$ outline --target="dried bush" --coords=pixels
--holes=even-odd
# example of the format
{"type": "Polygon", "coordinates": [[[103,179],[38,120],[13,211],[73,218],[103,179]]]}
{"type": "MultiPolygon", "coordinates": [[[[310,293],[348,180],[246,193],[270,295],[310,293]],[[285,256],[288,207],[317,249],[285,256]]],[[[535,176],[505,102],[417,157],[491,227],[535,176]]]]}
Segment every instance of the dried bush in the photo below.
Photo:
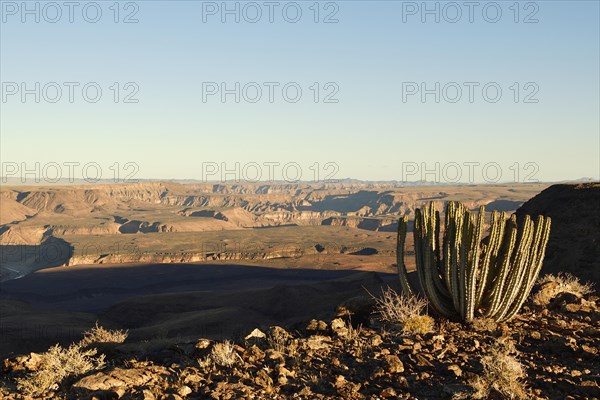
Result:
{"type": "Polygon", "coordinates": [[[490,398],[492,392],[496,392],[509,399],[525,399],[529,398],[527,389],[523,381],[526,375],[522,365],[515,356],[517,352],[512,341],[499,341],[490,349],[489,353],[482,357],[481,362],[484,372],[469,383],[474,392],[469,395],[464,393],[460,393],[455,396],[455,399],[473,398],[474,399],[485,399],[490,398]]]}
{"type": "Polygon", "coordinates": [[[559,273],[555,275],[548,274],[539,279],[536,283],[540,288],[540,289],[532,298],[533,303],[542,306],[547,305],[550,300],[561,293],[569,293],[581,297],[594,292],[594,285],[590,283],[581,283],[578,278],[569,273],[559,273]]]}
{"type": "Polygon", "coordinates": [[[234,346],[232,342],[227,340],[221,343],[216,343],[213,347],[210,354],[210,359],[216,364],[220,366],[227,367],[231,367],[238,363],[241,359],[235,350],[234,346]]]}
{"type": "Polygon", "coordinates": [[[84,332],[84,338],[79,342],[82,347],[86,347],[93,343],[123,343],[128,336],[128,331],[118,330],[108,330],[98,325],[98,321],[96,324],[91,330],[84,332]]]}
{"type": "Polygon", "coordinates": [[[291,334],[290,334],[282,328],[278,327],[272,327],[269,334],[267,336],[267,342],[270,348],[280,353],[293,357],[297,355],[298,347],[298,342],[294,340],[291,334]]]}
{"type": "Polygon", "coordinates": [[[84,337],[80,342],[72,344],[66,349],[57,344],[41,355],[41,359],[37,370],[23,378],[17,379],[17,387],[25,394],[31,396],[39,396],[48,391],[57,389],[64,379],[79,376],[94,370],[102,369],[105,364],[105,355],[97,355],[97,348],[87,349],[89,345],[95,343],[121,343],[129,336],[127,331],[105,329],[96,322],[95,327],[88,331],[84,332],[84,337]]]}
{"type": "Polygon", "coordinates": [[[427,305],[427,301],[415,296],[406,296],[400,295],[392,289],[388,287],[386,290],[382,290],[382,295],[379,297],[373,297],[375,301],[375,312],[379,314],[381,319],[385,322],[402,325],[404,334],[423,334],[433,331],[434,323],[433,319],[426,315],[421,314],[427,305]]]}
{"type": "Polygon", "coordinates": [[[104,355],[97,356],[97,349],[83,349],[81,344],[72,344],[66,349],[57,344],[41,355],[41,358],[38,370],[23,378],[17,379],[17,387],[23,393],[30,396],[39,396],[50,390],[56,390],[64,379],[84,374],[91,371],[100,369],[104,367],[104,355]]]}

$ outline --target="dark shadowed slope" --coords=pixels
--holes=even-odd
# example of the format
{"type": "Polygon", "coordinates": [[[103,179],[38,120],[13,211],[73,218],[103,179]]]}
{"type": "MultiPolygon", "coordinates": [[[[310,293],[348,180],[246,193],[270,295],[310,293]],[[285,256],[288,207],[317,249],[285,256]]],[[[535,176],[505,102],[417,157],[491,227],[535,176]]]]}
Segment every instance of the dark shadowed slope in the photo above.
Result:
{"type": "Polygon", "coordinates": [[[551,232],[542,273],[569,272],[586,281],[600,282],[600,183],[587,183],[585,184],[570,185],[564,184],[551,186],[525,203],[522,207],[517,210],[517,214],[520,218],[525,214],[536,216],[541,214],[552,218],[551,232]]]}
{"type": "Polygon", "coordinates": [[[130,338],[137,340],[151,340],[159,338],[194,337],[226,338],[237,332],[269,325],[289,325],[316,317],[331,318],[337,304],[348,298],[367,294],[366,289],[373,293],[379,292],[379,287],[397,283],[396,275],[370,272],[301,269],[281,269],[240,265],[156,264],[145,265],[70,267],[53,268],[39,271],[23,278],[2,283],[0,287],[0,333],[3,339],[0,345],[0,355],[15,354],[42,350],[57,342],[66,343],[76,340],[98,320],[106,326],[130,329],[130,338]]]}

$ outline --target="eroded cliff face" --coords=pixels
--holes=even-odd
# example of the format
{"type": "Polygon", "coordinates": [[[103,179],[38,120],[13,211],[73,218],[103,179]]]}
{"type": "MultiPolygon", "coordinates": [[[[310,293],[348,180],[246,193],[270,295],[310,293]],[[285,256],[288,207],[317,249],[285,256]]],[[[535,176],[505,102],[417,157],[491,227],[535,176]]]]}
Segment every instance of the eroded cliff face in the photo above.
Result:
{"type": "Polygon", "coordinates": [[[226,251],[220,252],[157,252],[143,253],[115,254],[89,255],[80,255],[74,254],[69,260],[67,265],[100,264],[145,263],[181,263],[200,262],[223,261],[245,261],[268,260],[282,258],[298,258],[305,255],[310,255],[315,253],[302,249],[284,249],[265,252],[230,252],[226,251]]]}
{"type": "Polygon", "coordinates": [[[194,184],[190,185],[154,182],[148,183],[55,187],[10,188],[0,192],[2,200],[2,229],[0,233],[0,243],[12,240],[23,242],[36,242],[40,230],[49,235],[86,234],[124,234],[158,232],[185,232],[247,228],[286,225],[324,225],[345,226],[371,230],[394,230],[393,220],[400,215],[410,215],[426,201],[436,201],[441,209],[445,201],[459,197],[470,208],[504,202],[504,208],[515,209],[524,201],[527,194],[519,194],[501,186],[492,190],[471,190],[472,194],[465,194],[471,189],[457,188],[414,187],[406,188],[389,184],[355,183],[285,184],[194,184]]]}
{"type": "MultiPolygon", "coordinates": [[[[150,206],[154,209],[177,207],[200,208],[239,208],[255,215],[268,214],[270,219],[288,222],[295,219],[303,220],[345,215],[363,217],[408,214],[426,201],[435,201],[442,205],[446,200],[460,196],[465,197],[457,188],[414,187],[407,188],[400,186],[391,188],[389,184],[313,184],[233,185],[186,185],[174,183],[138,183],[126,184],[57,187],[53,188],[36,187],[7,189],[0,192],[0,197],[7,202],[6,211],[12,208],[27,207],[20,213],[46,213],[73,216],[92,214],[112,214],[124,209],[129,211],[150,206]],[[290,216],[285,212],[294,213],[290,216]]],[[[481,191],[466,188],[462,191],[472,192],[472,196],[462,200],[469,208],[497,201],[501,197],[511,197],[515,202],[514,209],[527,198],[500,186],[496,190],[481,191]]],[[[26,217],[22,215],[10,222],[23,221],[26,217]]]]}
{"type": "Polygon", "coordinates": [[[322,221],[322,225],[341,226],[346,226],[359,229],[364,229],[372,231],[394,232],[397,231],[398,227],[397,221],[390,219],[362,218],[331,217],[333,218],[328,218],[322,221]]]}

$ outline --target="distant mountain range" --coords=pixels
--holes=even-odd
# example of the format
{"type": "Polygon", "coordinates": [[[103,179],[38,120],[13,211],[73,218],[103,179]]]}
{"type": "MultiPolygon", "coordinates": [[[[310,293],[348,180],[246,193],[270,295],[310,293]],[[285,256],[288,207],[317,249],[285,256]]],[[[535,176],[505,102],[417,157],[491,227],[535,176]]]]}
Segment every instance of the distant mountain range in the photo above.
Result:
{"type": "MultiPolygon", "coordinates": [[[[91,185],[106,184],[160,182],[170,182],[184,184],[222,184],[226,185],[247,184],[273,185],[296,184],[320,184],[335,183],[358,184],[382,184],[400,187],[405,186],[442,186],[475,185],[512,184],[515,183],[510,181],[494,183],[449,183],[430,181],[367,180],[363,180],[351,178],[336,179],[316,181],[298,181],[294,182],[282,180],[248,182],[243,180],[224,180],[176,179],[155,179],[151,178],[145,179],[124,180],[116,181],[112,179],[102,179],[95,181],[88,181],[84,179],[71,179],[65,178],[57,180],[48,181],[41,179],[37,182],[33,179],[28,179],[23,183],[21,178],[9,177],[0,177],[0,185],[9,186],[38,186],[91,185]]],[[[541,181],[538,183],[583,183],[598,182],[598,179],[587,177],[583,177],[578,179],[557,181],[541,181]]]]}

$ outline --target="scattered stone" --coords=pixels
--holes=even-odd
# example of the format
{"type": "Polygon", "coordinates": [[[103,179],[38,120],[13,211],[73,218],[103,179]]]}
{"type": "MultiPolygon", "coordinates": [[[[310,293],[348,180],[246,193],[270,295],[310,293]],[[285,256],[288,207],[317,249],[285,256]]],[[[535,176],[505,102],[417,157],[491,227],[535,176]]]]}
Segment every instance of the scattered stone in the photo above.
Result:
{"type": "Polygon", "coordinates": [[[326,349],[330,347],[329,341],[330,342],[331,341],[329,337],[317,335],[313,335],[308,338],[305,343],[307,348],[314,351],[317,350],[326,349]]]}
{"type": "Polygon", "coordinates": [[[200,374],[196,372],[191,372],[186,374],[184,379],[184,383],[189,384],[198,384],[198,383],[203,381],[204,379],[201,374],[200,374]]]}
{"type": "Polygon", "coordinates": [[[252,346],[246,349],[243,354],[242,359],[247,362],[252,363],[256,363],[262,361],[265,357],[265,352],[255,345],[252,345],[252,346]]]}
{"type": "Polygon", "coordinates": [[[584,345],[581,346],[581,349],[585,352],[593,355],[597,355],[598,353],[598,349],[584,344],[584,345]]]}
{"type": "Polygon", "coordinates": [[[386,372],[383,368],[379,367],[377,367],[373,372],[371,375],[371,380],[376,380],[384,376],[385,376],[386,372]]]}
{"type": "MultiPolygon", "coordinates": [[[[227,368],[216,367],[209,359],[215,342],[207,339],[167,345],[164,349],[150,350],[156,354],[172,359],[166,368],[149,361],[138,361],[134,357],[142,357],[146,354],[138,351],[133,357],[122,352],[107,354],[107,367],[87,376],[67,379],[45,394],[45,398],[57,398],[174,400],[190,398],[227,399],[305,398],[322,400],[337,399],[376,399],[448,398],[473,391],[466,385],[481,373],[480,357],[491,354],[492,346],[500,339],[514,341],[519,351],[515,356],[529,374],[524,381],[528,398],[571,398],[575,400],[598,397],[598,384],[595,379],[600,372],[596,361],[600,348],[598,340],[600,331],[596,326],[600,318],[598,300],[588,295],[580,301],[581,309],[574,313],[567,307],[578,298],[557,295],[552,302],[567,301],[544,317],[540,309],[532,306],[507,323],[500,324],[493,330],[477,330],[456,322],[446,321],[437,324],[435,333],[421,336],[406,336],[384,324],[373,324],[351,332],[355,340],[347,340],[351,328],[347,320],[336,318],[329,325],[319,320],[312,320],[305,329],[300,324],[292,334],[281,327],[272,327],[267,334],[255,329],[242,343],[234,344],[234,351],[240,359],[238,364],[227,368]]],[[[9,379],[0,378],[0,398],[10,400],[20,398],[9,394],[16,386],[14,380],[38,368],[40,355],[36,353],[4,360],[4,373],[9,379]]],[[[490,393],[489,398],[500,398],[497,393],[490,393]]]]}
{"type": "Polygon", "coordinates": [[[354,398],[362,386],[360,383],[356,383],[352,382],[346,380],[344,376],[340,375],[336,378],[334,385],[337,390],[337,393],[344,398],[354,398]]]}
{"type": "Polygon", "coordinates": [[[376,347],[383,343],[383,340],[380,335],[373,335],[371,338],[371,346],[375,346],[376,347]]]}
{"type": "MultiPolygon", "coordinates": [[[[119,398],[119,394],[113,391],[107,390],[101,390],[93,392],[90,396],[90,400],[115,400],[119,398]]],[[[147,400],[154,400],[154,396],[153,398],[147,400]]],[[[143,400],[146,400],[145,396],[143,400]]]]}
{"type": "Polygon", "coordinates": [[[29,355],[20,356],[10,359],[4,359],[4,370],[8,372],[21,371],[37,371],[42,358],[40,354],[31,352],[29,355]]]}
{"type": "Polygon", "coordinates": [[[477,332],[492,332],[498,329],[498,325],[493,319],[485,318],[475,318],[471,323],[471,327],[477,332]]]}
{"type": "Polygon", "coordinates": [[[582,302],[580,297],[575,294],[566,292],[563,292],[555,296],[548,305],[548,309],[553,310],[559,310],[563,312],[569,312],[574,313],[580,310],[582,302]]]}
{"type": "Polygon", "coordinates": [[[144,368],[116,368],[108,372],[100,372],[84,377],[72,385],[73,387],[86,389],[94,391],[99,390],[113,390],[125,387],[145,386],[157,382],[162,379],[162,375],[168,375],[168,371],[163,367],[153,366],[144,368]]]}
{"type": "Polygon", "coordinates": [[[328,327],[326,323],[324,321],[320,320],[312,319],[309,323],[306,328],[309,331],[322,331],[322,332],[326,331],[328,327]]]}
{"type": "Polygon", "coordinates": [[[560,285],[559,283],[554,281],[549,281],[551,282],[547,282],[540,286],[539,290],[535,293],[535,299],[537,304],[543,306],[547,305],[554,297],[558,293],[558,289],[560,285]]]}
{"type": "Polygon", "coordinates": [[[310,397],[314,394],[313,393],[309,386],[304,386],[298,393],[299,396],[306,396],[310,397]]]}
{"type": "Polygon", "coordinates": [[[255,380],[255,383],[260,386],[264,388],[268,388],[272,387],[273,383],[273,380],[269,375],[264,369],[262,369],[257,372],[255,380]]]}
{"type": "Polygon", "coordinates": [[[416,354],[415,356],[417,360],[417,365],[421,367],[433,368],[433,364],[428,360],[424,354],[416,354]]]}
{"type": "Polygon", "coordinates": [[[266,334],[257,328],[255,328],[252,332],[245,337],[245,340],[256,339],[262,339],[266,338],[266,334]]]}
{"type": "Polygon", "coordinates": [[[395,390],[393,388],[389,387],[385,389],[380,393],[380,395],[381,397],[386,398],[397,398],[397,394],[395,390]]]}
{"type": "Polygon", "coordinates": [[[335,318],[331,323],[331,328],[334,333],[338,336],[341,337],[346,337],[348,334],[348,329],[344,320],[340,318],[335,318]]]}
{"type": "Polygon", "coordinates": [[[387,369],[386,367],[387,372],[394,374],[395,373],[400,373],[404,372],[404,366],[402,362],[397,355],[387,355],[382,359],[384,359],[387,369]]]}
{"type": "Polygon", "coordinates": [[[592,327],[585,327],[583,330],[583,334],[587,336],[594,337],[600,337],[600,328],[598,327],[590,326],[592,327]]]}
{"type": "Polygon", "coordinates": [[[187,396],[192,393],[192,389],[188,386],[183,385],[185,386],[180,387],[178,391],[179,395],[183,396],[183,397],[187,396]]]}
{"type": "Polygon", "coordinates": [[[398,384],[400,387],[405,389],[409,387],[409,385],[408,381],[405,376],[399,376],[398,379],[398,384]]]}
{"type": "Polygon", "coordinates": [[[581,386],[597,387],[599,386],[597,382],[588,380],[581,382],[581,386]]]}
{"type": "Polygon", "coordinates": [[[277,368],[277,371],[278,375],[295,378],[296,377],[296,373],[295,371],[291,371],[284,366],[283,365],[279,365],[277,368]]]}
{"type": "Polygon", "coordinates": [[[448,370],[454,373],[455,376],[458,377],[462,376],[462,371],[460,367],[458,365],[454,364],[448,367],[448,370]]]}
{"type": "Polygon", "coordinates": [[[284,375],[279,375],[278,378],[278,384],[282,386],[287,384],[288,382],[288,378],[284,375]]]}
{"type": "Polygon", "coordinates": [[[421,343],[417,342],[413,345],[412,352],[413,354],[417,354],[418,353],[422,350],[422,346],[421,343]]]}
{"type": "Polygon", "coordinates": [[[196,344],[195,347],[198,349],[206,349],[211,345],[211,341],[208,339],[199,339],[196,344]]]}

